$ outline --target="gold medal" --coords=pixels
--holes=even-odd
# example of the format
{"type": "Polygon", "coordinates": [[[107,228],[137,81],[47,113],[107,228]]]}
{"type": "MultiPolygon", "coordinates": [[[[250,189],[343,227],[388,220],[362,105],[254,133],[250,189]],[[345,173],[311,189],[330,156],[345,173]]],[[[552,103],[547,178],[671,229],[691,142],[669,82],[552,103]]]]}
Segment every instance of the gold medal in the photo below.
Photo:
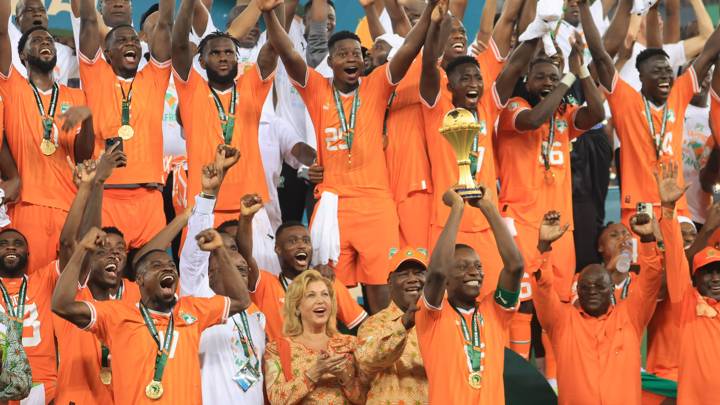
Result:
{"type": "Polygon", "coordinates": [[[469,374],[468,378],[468,382],[470,386],[474,389],[480,389],[482,385],[482,377],[480,372],[476,371],[469,374]]]}
{"type": "Polygon", "coordinates": [[[123,125],[119,128],[118,132],[118,136],[124,140],[125,141],[130,140],[134,135],[134,129],[129,125],[123,125]]]}
{"type": "Polygon", "coordinates": [[[102,367],[100,371],[100,378],[101,382],[105,385],[109,385],[111,383],[112,377],[111,370],[106,367],[102,367]]]}
{"type": "Polygon", "coordinates": [[[57,148],[55,144],[49,140],[44,138],[43,138],[42,142],[41,140],[40,148],[43,154],[47,156],[54,154],[57,148]]]}
{"type": "Polygon", "coordinates": [[[163,387],[161,382],[153,380],[146,386],[145,393],[148,398],[155,400],[159,399],[163,394],[163,387]]]}
{"type": "Polygon", "coordinates": [[[544,176],[546,184],[550,185],[554,184],[555,180],[555,174],[551,170],[547,170],[544,172],[544,176]]]}

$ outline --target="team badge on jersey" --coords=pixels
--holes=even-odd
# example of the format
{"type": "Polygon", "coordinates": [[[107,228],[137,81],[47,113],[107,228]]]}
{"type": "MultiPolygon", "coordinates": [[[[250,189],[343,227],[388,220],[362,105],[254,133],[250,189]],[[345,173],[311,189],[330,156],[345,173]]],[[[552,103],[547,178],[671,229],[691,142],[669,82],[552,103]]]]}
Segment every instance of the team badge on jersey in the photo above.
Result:
{"type": "Polygon", "coordinates": [[[516,110],[519,106],[519,103],[517,102],[511,102],[509,106],[508,107],[509,110],[512,111],[516,110]]]}
{"type": "Polygon", "coordinates": [[[566,120],[557,120],[556,127],[559,132],[565,132],[568,128],[568,124],[566,120]]]}
{"type": "Polygon", "coordinates": [[[479,124],[479,133],[482,135],[487,135],[487,128],[486,121],[484,120],[480,120],[478,124],[479,124]]]}
{"type": "Polygon", "coordinates": [[[188,325],[190,325],[196,322],[197,320],[197,318],[191,314],[186,313],[184,312],[180,312],[179,315],[182,320],[188,325]]]}
{"type": "Polygon", "coordinates": [[[61,105],[60,109],[61,113],[65,113],[66,111],[70,109],[71,105],[68,103],[67,102],[63,102],[61,105]]]}
{"type": "Polygon", "coordinates": [[[674,123],[676,120],[676,116],[673,110],[672,109],[668,109],[668,121],[672,123],[674,123]]]}

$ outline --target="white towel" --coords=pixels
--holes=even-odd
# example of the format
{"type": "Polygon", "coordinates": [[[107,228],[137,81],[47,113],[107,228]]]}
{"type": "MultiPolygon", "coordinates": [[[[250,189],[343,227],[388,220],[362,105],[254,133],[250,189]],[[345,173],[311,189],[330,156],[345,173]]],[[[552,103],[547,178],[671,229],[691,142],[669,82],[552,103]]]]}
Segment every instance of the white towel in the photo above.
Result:
{"type": "Polygon", "coordinates": [[[279,260],[274,250],[275,247],[274,232],[265,208],[261,208],[254,216],[252,225],[253,233],[253,249],[252,253],[259,267],[275,275],[279,275],[281,271],[279,260]]]}
{"type": "Polygon", "coordinates": [[[537,13],[534,21],[530,23],[525,32],[519,37],[519,41],[523,42],[537,38],[542,38],[546,56],[552,56],[558,53],[552,40],[551,34],[555,29],[559,20],[563,17],[563,0],[540,0],[537,5],[537,13]]]}
{"type": "Polygon", "coordinates": [[[630,13],[643,15],[647,13],[650,8],[656,4],[658,0],[634,0],[633,7],[630,13]]]}
{"type": "Polygon", "coordinates": [[[321,195],[320,200],[310,228],[313,250],[312,265],[325,265],[331,262],[337,263],[340,253],[340,241],[338,217],[338,196],[325,190],[321,195]]]}

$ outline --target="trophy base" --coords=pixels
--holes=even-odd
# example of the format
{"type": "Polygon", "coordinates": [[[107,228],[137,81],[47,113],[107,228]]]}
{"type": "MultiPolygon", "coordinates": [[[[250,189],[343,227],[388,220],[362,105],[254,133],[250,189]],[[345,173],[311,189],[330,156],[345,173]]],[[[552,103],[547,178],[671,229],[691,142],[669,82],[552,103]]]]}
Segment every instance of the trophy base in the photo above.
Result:
{"type": "Polygon", "coordinates": [[[460,189],[456,189],[456,191],[464,200],[473,199],[479,199],[483,197],[483,193],[482,189],[478,188],[458,188],[460,189]]]}

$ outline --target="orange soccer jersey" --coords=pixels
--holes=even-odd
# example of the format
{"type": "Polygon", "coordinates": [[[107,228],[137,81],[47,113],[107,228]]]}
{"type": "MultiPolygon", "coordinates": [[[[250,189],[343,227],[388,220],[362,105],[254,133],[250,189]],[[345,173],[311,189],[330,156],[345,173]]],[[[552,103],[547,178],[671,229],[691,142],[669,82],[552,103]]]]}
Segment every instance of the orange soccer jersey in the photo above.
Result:
{"type": "MultiPolygon", "coordinates": [[[[78,328],[69,322],[57,317],[56,332],[60,360],[58,374],[58,387],[56,399],[56,404],[67,404],[72,402],[77,404],[94,405],[113,404],[112,382],[108,385],[103,384],[100,379],[101,359],[101,344],[93,334],[78,328]]],[[[139,302],[140,294],[137,285],[127,280],[123,280],[123,288],[122,301],[133,304],[139,302]]],[[[88,287],[80,289],[76,296],[76,300],[95,301],[88,287]]]]}
{"type": "Polygon", "coordinates": [[[160,63],[151,58],[150,62],[131,79],[125,79],[117,76],[108,62],[103,59],[99,49],[92,59],[80,54],[80,74],[84,91],[93,114],[93,120],[96,138],[96,154],[105,149],[105,139],[118,137],[118,130],[122,124],[122,99],[130,99],[130,125],[134,130],[134,135],[131,139],[123,141],[123,147],[128,159],[126,167],[115,169],[106,184],[128,184],[163,183],[163,152],[162,119],[165,96],[170,76],[170,60],[160,63]]]}
{"type": "MultiPolygon", "coordinates": [[[[53,125],[52,140],[58,148],[51,156],[46,156],[41,153],[40,146],[43,135],[43,124],[33,91],[27,80],[13,67],[7,77],[0,74],[0,93],[5,101],[4,106],[4,126],[6,138],[23,184],[20,199],[26,203],[59,209],[68,211],[76,190],[72,180],[72,170],[68,167],[66,156],[74,157],[74,145],[77,128],[67,132],[61,130],[62,122],[58,117],[71,107],[85,105],[85,98],[82,91],[59,85],[55,117],[53,125]]],[[[50,105],[52,91],[46,92],[38,91],[46,113],[50,105]]]]}
{"type": "Polygon", "coordinates": [[[383,117],[390,97],[395,87],[391,81],[388,64],[374,70],[368,77],[363,77],[357,90],[349,94],[340,94],[342,107],[349,124],[355,96],[359,98],[355,128],[351,146],[343,133],[334,98],[332,82],[309,67],[304,87],[298,83],[294,84],[306,104],[316,132],[317,142],[318,163],[324,167],[324,181],[318,185],[318,192],[326,190],[334,191],[340,197],[377,197],[390,198],[390,191],[387,167],[384,157],[382,133],[383,117]]]}
{"type": "MultiPolygon", "coordinates": [[[[266,316],[266,334],[269,342],[283,336],[283,310],[285,294],[285,288],[278,277],[266,271],[261,271],[255,287],[251,294],[251,298],[253,302],[266,316]]],[[[337,319],[342,322],[350,329],[354,328],[362,322],[368,315],[357,303],[352,297],[346,287],[339,281],[336,278],[333,282],[333,287],[337,303],[337,319]]]]}
{"type": "MultiPolygon", "coordinates": [[[[57,381],[56,354],[54,338],[53,317],[51,310],[51,300],[54,288],[59,276],[58,262],[54,261],[49,264],[37,270],[27,277],[27,287],[24,307],[22,343],[27,354],[32,372],[33,383],[43,384],[45,389],[45,397],[46,403],[53,400],[57,381]]],[[[18,310],[18,295],[24,278],[2,278],[1,280],[11,298],[14,309],[18,310]]],[[[7,314],[7,304],[1,298],[2,310],[7,314]]]]}
{"type": "MultiPolygon", "coordinates": [[[[155,361],[158,346],[146,326],[136,302],[116,301],[85,302],[91,310],[92,315],[90,323],[86,328],[97,336],[110,349],[114,400],[115,404],[170,404],[189,403],[198,404],[202,402],[199,351],[200,334],[206,329],[217,324],[224,323],[228,317],[230,301],[227,297],[217,296],[210,298],[181,297],[173,308],[174,331],[168,358],[161,383],[165,392],[159,400],[152,400],[145,396],[145,388],[153,379],[155,361]]],[[[162,343],[169,319],[169,314],[150,311],[162,343]]]]}
{"type": "Polygon", "coordinates": [[[711,89],[710,122],[712,132],[716,145],[720,145],[720,96],[716,93],[714,89],[711,89]]]}
{"type": "MultiPolygon", "coordinates": [[[[622,177],[622,188],[621,209],[635,209],[638,202],[653,203],[658,206],[660,202],[657,188],[647,186],[654,183],[653,171],[659,160],[656,154],[656,144],[646,117],[646,106],[642,95],[619,77],[616,72],[611,89],[604,89],[613,117],[615,128],[621,143],[621,166],[624,173],[632,173],[622,177]]],[[[662,127],[664,107],[656,107],[648,100],[649,111],[651,115],[655,132],[660,135],[660,159],[668,159],[674,161],[682,168],[682,146],[685,111],[691,99],[700,89],[694,68],[690,67],[686,72],[676,79],[666,102],[667,114],[665,134],[659,134],[662,127]]],[[[687,204],[683,196],[677,208],[687,210],[687,204]]],[[[680,186],[685,182],[680,177],[680,186]]]]}
{"type": "MultiPolygon", "coordinates": [[[[515,310],[503,308],[495,302],[493,293],[485,296],[479,304],[478,309],[483,321],[480,333],[481,341],[484,345],[484,356],[480,363],[485,365],[482,374],[482,385],[480,389],[475,389],[470,386],[468,381],[470,370],[465,348],[465,342],[458,315],[448,301],[447,297],[443,298],[440,308],[430,306],[423,296],[419,311],[416,314],[416,329],[419,345],[429,384],[429,403],[434,404],[505,404],[503,375],[504,367],[504,351],[508,338],[508,329],[515,310]]],[[[467,325],[472,325],[471,312],[462,311],[467,325]]]]}
{"type": "MultiPolygon", "coordinates": [[[[242,153],[239,162],[229,170],[223,182],[223,191],[216,202],[215,211],[238,211],[240,207],[240,196],[251,193],[258,193],[266,203],[269,199],[258,141],[258,126],[263,105],[272,85],[273,74],[262,80],[259,68],[255,66],[246,70],[244,74],[236,79],[236,90],[237,102],[232,140],[230,144],[242,153]]],[[[183,80],[175,73],[175,82],[179,100],[179,108],[186,139],[188,155],[188,188],[187,195],[193,196],[201,191],[200,176],[203,166],[213,161],[216,153],[217,145],[223,143],[223,133],[218,111],[208,82],[195,70],[191,69],[187,81],[183,80]]],[[[229,114],[232,94],[232,89],[216,92],[225,112],[229,114]]]]}

